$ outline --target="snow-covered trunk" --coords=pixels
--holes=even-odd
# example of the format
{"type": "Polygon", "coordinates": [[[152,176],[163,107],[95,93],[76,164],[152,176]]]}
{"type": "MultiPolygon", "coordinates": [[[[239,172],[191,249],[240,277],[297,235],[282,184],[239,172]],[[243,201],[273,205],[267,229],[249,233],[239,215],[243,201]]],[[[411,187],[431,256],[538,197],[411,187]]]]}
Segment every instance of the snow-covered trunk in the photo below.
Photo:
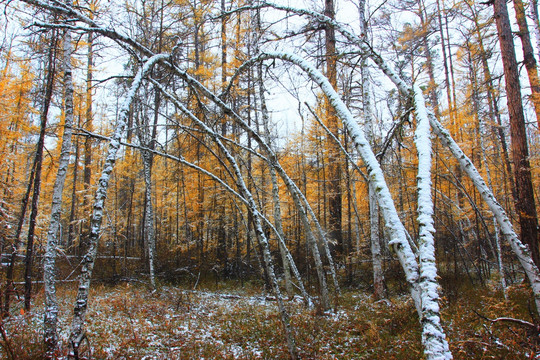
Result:
{"type": "Polygon", "coordinates": [[[155,263],[155,246],[156,248],[155,239],[154,216],[152,201],[152,182],[151,178],[152,160],[152,154],[148,151],[143,151],[142,153],[145,190],[145,234],[148,257],[149,275],[151,287],[155,289],[156,287],[154,263],[155,263]]]}
{"type": "Polygon", "coordinates": [[[435,254],[433,215],[434,211],[431,191],[432,187],[431,174],[432,156],[432,148],[430,136],[430,124],[423,94],[419,86],[414,85],[414,96],[417,124],[415,134],[415,143],[418,154],[418,173],[417,177],[418,199],[418,221],[419,227],[418,254],[420,270],[419,286],[421,290],[422,318],[422,339],[425,349],[425,353],[428,359],[452,359],[444,331],[440,322],[439,296],[438,292],[437,273],[435,254]]]}
{"type": "Polygon", "coordinates": [[[473,182],[477,189],[497,220],[500,227],[501,232],[509,243],[513,251],[524,270],[529,281],[534,295],[537,311],[540,315],[540,271],[534,263],[527,247],[520,240],[514,230],[510,220],[502,206],[497,201],[472,162],[464,153],[453,139],[450,134],[431,113],[429,119],[434,132],[445,146],[449,149],[473,182]]]}
{"type": "Polygon", "coordinates": [[[120,142],[124,134],[129,114],[130,106],[141,83],[143,78],[158,61],[167,59],[169,55],[164,54],[160,54],[152,57],[146,61],[135,77],[129,90],[122,104],[116,126],[107,151],[107,155],[105,159],[95,195],[91,220],[91,226],[87,252],[83,258],[81,264],[81,272],[78,291],[74,307],[74,314],[71,329],[70,340],[70,345],[73,351],[73,356],[78,357],[78,353],[79,345],[86,335],[83,329],[88,303],[88,297],[92,274],[98,247],[105,203],[107,195],[111,174],[115,164],[118,151],[120,147],[120,142]]]}
{"type": "Polygon", "coordinates": [[[67,29],[64,35],[63,62],[64,80],[64,113],[65,117],[63,134],[56,178],[53,188],[50,221],[47,235],[46,250],[43,263],[44,275],[44,293],[45,297],[44,330],[45,358],[49,359],[53,359],[57,346],[57,338],[58,306],[56,292],[56,265],[57,247],[59,243],[61,214],[62,212],[62,195],[68,168],[72,143],[73,105],[73,97],[74,91],[72,77],[72,70],[71,59],[73,50],[72,46],[71,31],[67,29]]]}
{"type": "MultiPolygon", "coordinates": [[[[370,239],[374,287],[374,295],[376,299],[386,298],[386,294],[384,282],[384,276],[382,266],[382,256],[380,242],[379,219],[379,208],[374,186],[370,181],[368,187],[368,193],[370,224],[370,239]]],[[[370,143],[373,144],[373,118],[371,115],[369,90],[368,89],[367,70],[362,67],[362,85],[363,89],[364,115],[366,130],[370,143]]],[[[364,61],[361,62],[366,66],[365,65],[364,61]]]]}

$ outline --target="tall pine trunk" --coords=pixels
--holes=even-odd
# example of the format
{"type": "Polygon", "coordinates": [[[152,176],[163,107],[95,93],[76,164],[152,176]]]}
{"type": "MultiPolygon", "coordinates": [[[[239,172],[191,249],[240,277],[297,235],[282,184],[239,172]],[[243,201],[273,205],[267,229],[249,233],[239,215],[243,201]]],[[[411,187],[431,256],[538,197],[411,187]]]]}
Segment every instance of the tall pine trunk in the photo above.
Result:
{"type": "Polygon", "coordinates": [[[521,41],[524,59],[523,60],[527,71],[529,83],[532,92],[531,97],[537,120],[537,125],[540,125],[540,82],[538,74],[537,63],[531,41],[530,34],[527,22],[524,5],[522,0],[513,0],[516,18],[519,28],[518,34],[521,41]]]}
{"type": "MultiPolygon", "coordinates": [[[[326,196],[328,200],[328,224],[330,239],[336,243],[336,247],[339,253],[342,253],[344,249],[342,235],[342,210],[341,165],[340,150],[332,138],[328,138],[327,143],[329,156],[328,161],[327,174],[328,184],[326,196]]],[[[325,24],[325,31],[326,63],[326,75],[335,90],[337,88],[337,60],[335,30],[331,24],[325,24]]],[[[335,137],[339,139],[339,131],[338,118],[335,111],[331,105],[327,103],[327,117],[326,124],[335,137]]],[[[333,0],[325,0],[325,7],[324,14],[333,20],[335,13],[333,0]]]]}
{"type": "Polygon", "coordinates": [[[506,2],[502,0],[494,0],[494,11],[504,70],[507,100],[510,122],[510,128],[512,155],[514,166],[514,175],[516,187],[516,211],[518,215],[521,231],[521,240],[528,245],[532,258],[538,268],[540,264],[540,255],[538,243],[538,222],[533,189],[526,130],[524,114],[523,110],[518,68],[506,2]]]}

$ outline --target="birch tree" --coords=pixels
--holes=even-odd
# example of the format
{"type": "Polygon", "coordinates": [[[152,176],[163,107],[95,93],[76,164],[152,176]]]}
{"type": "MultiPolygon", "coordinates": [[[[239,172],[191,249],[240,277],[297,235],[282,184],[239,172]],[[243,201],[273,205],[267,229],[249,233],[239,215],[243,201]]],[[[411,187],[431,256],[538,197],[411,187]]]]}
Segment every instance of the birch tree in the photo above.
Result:
{"type": "Polygon", "coordinates": [[[62,209],[62,195],[67,174],[70,157],[72,136],[73,116],[74,111],[73,106],[73,95],[74,93],[72,75],[72,45],[71,30],[67,29],[64,34],[63,43],[64,100],[64,129],[61,144],[61,148],[56,179],[54,184],[49,229],[47,235],[46,251],[43,265],[44,273],[45,313],[44,311],[44,339],[46,351],[45,356],[48,360],[54,358],[57,345],[57,331],[58,313],[59,311],[56,290],[56,278],[57,274],[56,267],[57,248],[59,244],[60,231],[60,224],[62,209]]]}
{"type": "MultiPolygon", "coordinates": [[[[374,294],[375,298],[380,299],[386,297],[384,283],[384,276],[382,266],[382,259],[380,242],[379,221],[379,207],[376,197],[374,185],[370,182],[368,185],[369,193],[369,204],[371,253],[373,264],[373,272],[374,294]]],[[[368,58],[364,54],[361,61],[361,73],[362,95],[363,114],[367,137],[371,144],[374,145],[374,140],[373,125],[374,119],[372,115],[368,73],[367,62],[368,58]]],[[[365,0],[361,0],[358,5],[360,25],[360,34],[368,41],[367,21],[365,15],[367,10],[365,0]]]]}
{"type": "Polygon", "coordinates": [[[158,62],[166,59],[171,55],[167,54],[159,54],[151,57],[146,61],[135,77],[127,94],[124,99],[114,133],[108,149],[106,159],[104,163],[95,196],[92,216],[91,219],[91,230],[89,239],[88,250],[83,259],[82,264],[78,290],[75,305],[70,337],[70,345],[74,355],[77,359],[79,355],[78,351],[81,343],[85,337],[84,326],[86,313],[88,305],[88,294],[97,252],[99,237],[100,239],[104,207],[110,181],[110,177],[114,167],[121,140],[124,135],[127,119],[129,115],[130,107],[136,92],[139,88],[144,77],[152,68],[158,62]]]}

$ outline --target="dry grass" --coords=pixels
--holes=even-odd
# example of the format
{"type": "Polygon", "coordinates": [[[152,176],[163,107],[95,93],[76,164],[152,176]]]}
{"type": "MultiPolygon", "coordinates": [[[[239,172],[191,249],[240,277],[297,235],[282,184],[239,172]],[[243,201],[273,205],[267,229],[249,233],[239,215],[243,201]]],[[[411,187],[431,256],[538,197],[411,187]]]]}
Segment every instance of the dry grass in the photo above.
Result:
{"type": "MultiPolygon", "coordinates": [[[[93,359],[287,359],[287,349],[275,302],[255,289],[191,291],[173,287],[162,287],[154,293],[142,286],[124,285],[114,287],[98,286],[92,290],[87,331],[93,359]]],[[[414,308],[406,296],[375,302],[368,296],[356,291],[344,293],[337,310],[321,314],[314,309],[305,309],[298,298],[287,303],[291,313],[301,357],[305,359],[415,359],[422,358],[421,336],[414,308]]],[[[504,301],[496,291],[485,288],[464,293],[463,300],[443,304],[443,317],[455,359],[526,359],[535,357],[538,350],[536,333],[532,339],[525,329],[509,323],[492,324],[478,316],[474,310],[488,317],[509,316],[527,318],[527,301],[529,294],[524,286],[516,286],[510,290],[510,300],[504,301]]],[[[42,354],[41,339],[42,306],[37,305],[32,313],[12,316],[2,323],[8,339],[1,341],[0,358],[7,358],[6,350],[8,346],[18,359],[40,359],[42,354]]],[[[65,357],[70,315],[70,306],[75,296],[74,290],[60,289],[59,296],[62,301],[60,324],[63,349],[61,357],[65,357]]],[[[39,304],[43,299],[39,294],[34,303],[39,304]]]]}

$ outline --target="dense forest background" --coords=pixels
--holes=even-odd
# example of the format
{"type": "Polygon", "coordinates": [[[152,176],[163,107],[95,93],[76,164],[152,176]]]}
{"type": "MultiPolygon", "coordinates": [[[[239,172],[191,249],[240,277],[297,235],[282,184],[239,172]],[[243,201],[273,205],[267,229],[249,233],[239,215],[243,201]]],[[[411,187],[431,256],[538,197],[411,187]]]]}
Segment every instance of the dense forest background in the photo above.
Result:
{"type": "Polygon", "coordinates": [[[69,346],[75,359],[82,344],[90,281],[108,284],[143,282],[153,289],[166,285],[197,286],[210,283],[259,284],[278,298],[280,319],[286,333],[289,357],[297,357],[294,329],[281,298],[299,296],[322,311],[337,308],[343,290],[360,290],[377,300],[410,293],[421,320],[422,338],[426,358],[452,358],[439,318],[440,293],[449,302],[466,299],[471,289],[492,289],[502,301],[525,282],[531,325],[537,321],[535,306],[540,300],[537,202],[540,177],[540,86],[537,59],[540,54],[540,26],[537,2],[418,0],[376,2],[336,0],[271,3],[239,0],[66,1],[2,1],[0,58],[0,248],[2,255],[0,305],[6,318],[22,305],[28,313],[36,296],[44,293],[45,344],[50,358],[58,351],[56,286],[74,287],[79,282],[69,346]]]}

